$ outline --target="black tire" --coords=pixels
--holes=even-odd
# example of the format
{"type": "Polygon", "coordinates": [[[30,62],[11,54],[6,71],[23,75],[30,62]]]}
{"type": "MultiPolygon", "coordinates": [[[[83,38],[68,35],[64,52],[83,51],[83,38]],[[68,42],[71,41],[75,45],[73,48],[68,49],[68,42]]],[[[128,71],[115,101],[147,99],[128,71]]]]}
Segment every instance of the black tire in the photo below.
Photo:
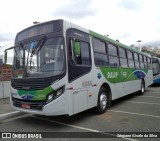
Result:
{"type": "Polygon", "coordinates": [[[140,91],[138,91],[139,96],[140,95],[143,95],[145,90],[145,85],[144,80],[141,80],[141,87],[140,91]]]}
{"type": "Polygon", "coordinates": [[[98,103],[94,110],[96,110],[94,111],[98,114],[101,114],[106,112],[109,106],[109,94],[106,89],[107,88],[102,87],[99,92],[98,99],[97,103],[98,103]]]}

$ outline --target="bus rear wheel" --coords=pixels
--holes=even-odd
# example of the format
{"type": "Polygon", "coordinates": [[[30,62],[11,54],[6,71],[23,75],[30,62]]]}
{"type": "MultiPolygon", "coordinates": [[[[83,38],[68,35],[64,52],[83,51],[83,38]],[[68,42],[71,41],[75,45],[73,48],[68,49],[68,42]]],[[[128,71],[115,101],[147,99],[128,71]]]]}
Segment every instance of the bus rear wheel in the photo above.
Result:
{"type": "Polygon", "coordinates": [[[106,88],[102,87],[99,92],[98,99],[98,103],[96,108],[95,106],[95,112],[99,114],[105,113],[108,107],[109,103],[109,96],[107,92],[106,88]]]}
{"type": "Polygon", "coordinates": [[[144,80],[141,80],[141,88],[139,92],[137,92],[141,95],[143,95],[145,90],[145,85],[144,80]]]}

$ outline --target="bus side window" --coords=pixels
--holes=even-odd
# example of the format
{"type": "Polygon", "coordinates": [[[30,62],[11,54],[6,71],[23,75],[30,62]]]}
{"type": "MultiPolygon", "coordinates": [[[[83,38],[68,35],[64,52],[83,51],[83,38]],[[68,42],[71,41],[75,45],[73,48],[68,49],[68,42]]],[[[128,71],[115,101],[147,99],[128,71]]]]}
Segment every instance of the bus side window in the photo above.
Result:
{"type": "Polygon", "coordinates": [[[105,42],[102,41],[98,39],[94,38],[93,39],[93,43],[94,53],[95,65],[98,66],[103,66],[107,67],[109,65],[107,53],[106,46],[105,42]]]}
{"type": "Polygon", "coordinates": [[[152,68],[151,59],[148,57],[147,56],[148,67],[151,71],[152,68]]]}
{"type": "Polygon", "coordinates": [[[146,55],[145,57],[144,55],[144,67],[147,68],[148,68],[147,59],[146,55]]]}
{"type": "Polygon", "coordinates": [[[128,60],[129,68],[135,68],[133,57],[133,52],[132,52],[128,50],[127,49],[127,54],[128,60]]]}
{"type": "Polygon", "coordinates": [[[138,70],[140,67],[139,58],[139,54],[135,53],[133,53],[134,57],[135,66],[138,70]]]}
{"type": "Polygon", "coordinates": [[[141,69],[144,69],[144,59],[143,55],[139,55],[140,60],[139,58],[140,62],[141,69]]]}
{"type": "Polygon", "coordinates": [[[108,43],[108,49],[109,59],[109,63],[110,67],[120,67],[118,54],[118,50],[117,46],[111,45],[113,44],[108,43]]]}
{"type": "Polygon", "coordinates": [[[127,68],[128,66],[127,60],[126,51],[125,49],[119,47],[119,50],[120,62],[122,68],[127,68]]]}

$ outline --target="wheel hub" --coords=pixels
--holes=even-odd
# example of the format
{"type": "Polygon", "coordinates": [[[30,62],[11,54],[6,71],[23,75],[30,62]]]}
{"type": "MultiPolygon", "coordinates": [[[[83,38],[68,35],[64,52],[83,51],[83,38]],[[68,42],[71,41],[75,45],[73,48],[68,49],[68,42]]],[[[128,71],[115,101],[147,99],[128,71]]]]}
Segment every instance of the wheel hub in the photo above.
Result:
{"type": "Polygon", "coordinates": [[[107,104],[107,97],[105,93],[102,93],[100,96],[100,105],[103,110],[106,108],[107,104]]]}

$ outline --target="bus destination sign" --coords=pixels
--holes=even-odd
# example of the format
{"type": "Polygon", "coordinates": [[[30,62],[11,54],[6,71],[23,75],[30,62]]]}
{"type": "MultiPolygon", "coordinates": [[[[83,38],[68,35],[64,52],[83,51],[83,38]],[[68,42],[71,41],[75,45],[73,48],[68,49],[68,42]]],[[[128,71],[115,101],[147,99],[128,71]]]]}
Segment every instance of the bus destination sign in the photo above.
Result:
{"type": "Polygon", "coordinates": [[[51,23],[46,23],[41,25],[37,25],[33,27],[27,29],[19,33],[16,38],[16,42],[22,41],[22,40],[26,39],[40,35],[47,34],[47,33],[56,32],[60,30],[60,27],[59,22],[53,22],[51,23]]]}

